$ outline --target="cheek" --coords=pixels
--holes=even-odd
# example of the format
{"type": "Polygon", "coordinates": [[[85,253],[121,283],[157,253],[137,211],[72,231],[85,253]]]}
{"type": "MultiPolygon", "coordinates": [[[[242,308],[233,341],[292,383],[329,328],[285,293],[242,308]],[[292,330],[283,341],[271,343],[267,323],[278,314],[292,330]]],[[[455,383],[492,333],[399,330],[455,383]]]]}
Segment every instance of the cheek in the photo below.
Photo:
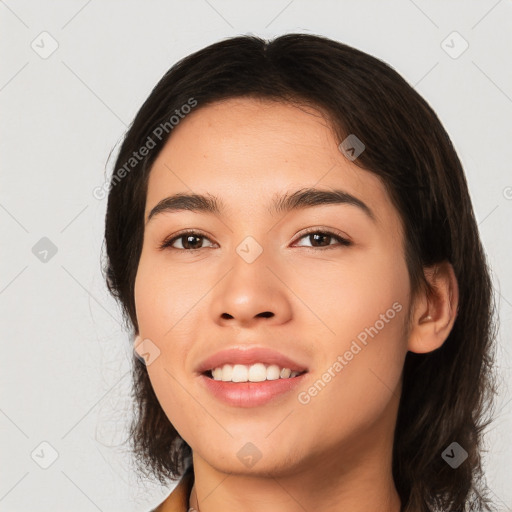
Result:
{"type": "Polygon", "coordinates": [[[164,259],[148,258],[142,256],[140,261],[135,282],[134,292],[137,318],[142,336],[169,339],[180,338],[179,333],[185,331],[184,327],[190,322],[190,313],[200,298],[205,292],[206,284],[201,285],[202,280],[195,280],[185,272],[168,267],[164,259]]]}
{"type": "Polygon", "coordinates": [[[159,355],[153,362],[146,367],[151,384],[161,406],[170,421],[181,436],[187,438],[191,435],[190,425],[198,425],[190,419],[195,415],[199,415],[199,411],[195,411],[189,395],[184,388],[188,387],[185,367],[190,341],[194,336],[193,326],[187,320],[186,312],[191,309],[195,295],[187,290],[183,281],[176,277],[175,273],[163,270],[163,267],[141,257],[135,283],[134,295],[140,334],[143,338],[148,338],[158,347],[159,355]]]}
{"type": "Polygon", "coordinates": [[[345,325],[340,321],[336,326],[338,334],[334,343],[324,345],[323,362],[314,369],[315,376],[301,392],[299,402],[303,408],[301,416],[307,422],[313,417],[324,418],[322,427],[326,442],[342,439],[365,439],[365,432],[369,434],[380,419],[392,417],[396,414],[389,412],[399,404],[401,378],[406,350],[402,340],[402,327],[404,308],[398,312],[393,308],[383,310],[386,321],[367,311],[358,312],[358,317],[351,316],[349,311],[339,316],[346,319],[345,325]],[[352,331],[355,335],[345,334],[345,326],[347,331],[352,331]]]}
{"type": "Polygon", "coordinates": [[[409,277],[404,259],[394,248],[381,246],[372,250],[362,250],[344,255],[337,261],[326,261],[304,260],[285,273],[285,279],[310,311],[305,313],[308,319],[313,312],[317,319],[318,334],[336,349],[342,349],[348,340],[355,338],[359,333],[379,322],[382,314],[391,317],[391,322],[386,324],[385,330],[389,332],[394,329],[394,335],[400,333],[404,315],[409,298],[409,277]],[[402,309],[400,315],[395,309],[402,309]]]}
{"type": "Polygon", "coordinates": [[[333,437],[340,426],[347,425],[347,413],[360,428],[371,425],[400,393],[399,389],[404,360],[407,351],[404,327],[409,298],[409,281],[405,261],[391,252],[387,254],[370,255],[360,258],[351,265],[333,272],[327,280],[323,280],[324,293],[315,292],[315,310],[332,331],[320,342],[324,349],[314,373],[318,379],[305,389],[304,402],[311,401],[305,407],[323,411],[332,419],[333,437]]]}
{"type": "Polygon", "coordinates": [[[194,439],[198,432],[205,431],[212,428],[211,422],[209,416],[204,414],[204,410],[199,403],[192,399],[189,391],[190,385],[185,380],[185,378],[176,366],[170,366],[167,354],[153,362],[147,369],[151,385],[161,407],[169,421],[183,439],[189,440],[194,439]]]}
{"type": "Polygon", "coordinates": [[[171,377],[178,371],[183,371],[183,364],[193,332],[187,322],[186,310],[190,310],[189,301],[186,294],[180,287],[180,282],[167,272],[162,270],[162,266],[141,258],[135,282],[134,294],[139,333],[142,338],[151,340],[159,350],[159,356],[152,364],[147,367],[151,379],[155,386],[155,391],[169,386],[174,387],[178,383],[171,377]]]}
{"type": "Polygon", "coordinates": [[[379,376],[393,388],[396,384],[402,369],[406,350],[406,340],[404,334],[405,319],[409,301],[409,280],[405,260],[390,252],[377,258],[369,258],[367,262],[361,262],[363,266],[360,273],[349,276],[347,288],[343,292],[343,309],[339,314],[334,329],[338,332],[344,351],[356,352],[350,364],[355,367],[362,366],[357,373],[357,382],[356,387],[378,382],[379,376]]]}

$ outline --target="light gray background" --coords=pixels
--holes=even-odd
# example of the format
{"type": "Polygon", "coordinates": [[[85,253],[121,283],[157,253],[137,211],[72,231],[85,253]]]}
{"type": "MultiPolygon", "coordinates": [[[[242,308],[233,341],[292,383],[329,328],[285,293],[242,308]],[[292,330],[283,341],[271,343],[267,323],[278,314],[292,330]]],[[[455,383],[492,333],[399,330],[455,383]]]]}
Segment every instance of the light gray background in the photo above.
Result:
{"type": "Polygon", "coordinates": [[[112,170],[106,159],[156,82],[179,58],[225,37],[248,33],[269,37],[299,31],[325,35],[354,46],[386,61],[405,77],[434,108],[449,133],[465,168],[482,238],[492,266],[501,321],[498,354],[501,389],[496,420],[487,438],[487,451],[484,455],[488,484],[501,510],[512,510],[512,493],[509,470],[512,457],[511,348],[512,274],[510,269],[512,196],[510,164],[512,160],[512,5],[510,1],[312,1],[294,0],[238,2],[230,0],[156,1],[0,1],[1,39],[0,103],[2,185],[0,192],[0,220],[2,228],[0,290],[2,337],[0,424],[1,436],[0,511],[143,511],[160,502],[171,490],[152,483],[139,484],[122,443],[130,412],[130,341],[121,328],[119,311],[106,289],[99,269],[106,201],[93,198],[92,192],[112,170]],[[35,245],[45,236],[58,248],[44,263],[32,252],[35,245]],[[59,455],[46,470],[39,466],[52,462],[52,449],[59,455]],[[452,32],[457,31],[470,46],[459,56],[465,42],[452,32]],[[53,54],[47,56],[52,44],[59,44],[53,54]]]}

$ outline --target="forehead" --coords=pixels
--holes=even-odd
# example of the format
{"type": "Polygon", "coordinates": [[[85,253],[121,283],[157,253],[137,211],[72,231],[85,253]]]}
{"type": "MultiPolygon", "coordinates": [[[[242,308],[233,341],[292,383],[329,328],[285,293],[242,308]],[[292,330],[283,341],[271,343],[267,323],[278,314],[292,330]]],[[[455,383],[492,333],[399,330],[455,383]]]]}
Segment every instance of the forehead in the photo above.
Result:
{"type": "Polygon", "coordinates": [[[331,127],[320,113],[309,107],[257,99],[241,98],[228,100],[197,108],[177,125],[155,161],[149,178],[146,214],[162,199],[176,193],[210,194],[220,198],[229,213],[247,211],[262,213],[276,195],[306,187],[329,189],[343,189],[371,206],[379,222],[391,222],[397,216],[382,182],[377,176],[356,166],[343,155],[331,127]]]}

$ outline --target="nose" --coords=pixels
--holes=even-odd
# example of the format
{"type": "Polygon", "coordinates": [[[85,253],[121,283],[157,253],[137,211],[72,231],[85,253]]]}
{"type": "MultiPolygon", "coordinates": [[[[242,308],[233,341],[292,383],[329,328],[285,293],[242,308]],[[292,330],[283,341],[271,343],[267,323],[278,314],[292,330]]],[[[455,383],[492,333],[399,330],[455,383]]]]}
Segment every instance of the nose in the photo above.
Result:
{"type": "Polygon", "coordinates": [[[274,263],[270,269],[264,252],[254,261],[249,263],[236,254],[232,260],[231,269],[213,290],[213,299],[211,303],[211,316],[217,324],[226,326],[251,327],[262,322],[267,326],[272,325],[278,325],[289,321],[292,315],[292,307],[289,288],[284,284],[285,279],[276,277],[279,273],[278,267],[274,263]]]}

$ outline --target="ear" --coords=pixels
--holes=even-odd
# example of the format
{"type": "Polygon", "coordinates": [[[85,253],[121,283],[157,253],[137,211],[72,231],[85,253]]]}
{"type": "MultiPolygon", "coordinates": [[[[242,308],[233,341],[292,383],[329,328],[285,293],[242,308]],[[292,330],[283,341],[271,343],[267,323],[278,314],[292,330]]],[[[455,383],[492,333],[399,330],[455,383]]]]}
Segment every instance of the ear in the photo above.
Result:
{"type": "Polygon", "coordinates": [[[442,346],[449,334],[455,321],[457,313],[459,293],[457,280],[452,265],[447,261],[432,266],[424,268],[424,274],[433,291],[422,291],[414,302],[409,333],[408,350],[417,353],[425,353],[433,351],[442,346]]]}

